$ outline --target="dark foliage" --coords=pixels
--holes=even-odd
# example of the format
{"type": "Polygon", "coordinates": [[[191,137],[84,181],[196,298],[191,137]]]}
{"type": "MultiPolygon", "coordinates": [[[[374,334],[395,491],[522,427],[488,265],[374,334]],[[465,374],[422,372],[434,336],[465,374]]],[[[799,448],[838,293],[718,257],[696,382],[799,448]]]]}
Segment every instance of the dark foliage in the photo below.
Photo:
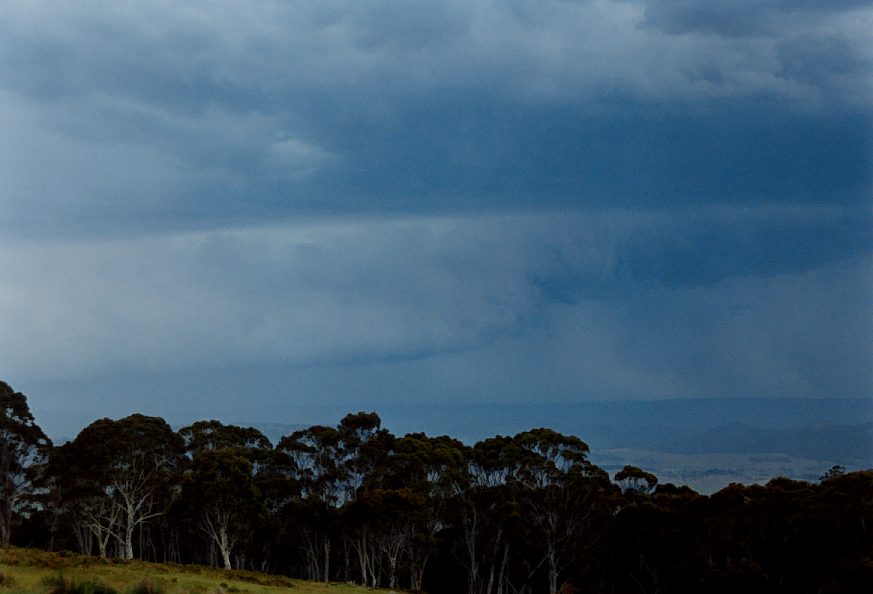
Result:
{"type": "MultiPolygon", "coordinates": [[[[52,449],[29,414],[23,396],[9,389],[5,439],[23,455],[12,467],[21,486],[7,526],[16,525],[12,542],[112,557],[131,556],[153,561],[207,564],[273,573],[277,584],[289,583],[286,576],[446,594],[697,593],[852,593],[873,591],[873,471],[851,472],[836,466],[815,483],[777,478],[764,485],[732,485],[708,497],[683,486],[660,484],[654,474],[628,465],[611,478],[588,460],[588,446],[578,438],[544,429],[490,438],[469,447],[454,439],[416,433],[397,438],[384,429],[376,413],[351,413],[334,426],[314,426],[283,437],[275,448],[259,431],[204,420],[174,433],[162,419],[140,415],[92,423],[70,444],[52,449]]],[[[48,585],[52,594],[118,594],[97,583],[72,583],[60,576],[48,585]]],[[[128,594],[161,594],[160,585],[144,581],[128,594]]]]}

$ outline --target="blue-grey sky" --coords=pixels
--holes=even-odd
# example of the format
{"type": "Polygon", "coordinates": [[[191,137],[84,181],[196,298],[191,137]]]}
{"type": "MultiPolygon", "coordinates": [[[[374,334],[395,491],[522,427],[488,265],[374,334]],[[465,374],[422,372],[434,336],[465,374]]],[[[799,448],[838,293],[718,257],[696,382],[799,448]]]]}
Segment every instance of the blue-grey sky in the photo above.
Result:
{"type": "Polygon", "coordinates": [[[345,410],[378,407],[379,403],[740,397],[870,397],[873,386],[873,168],[873,5],[858,1],[547,0],[381,1],[90,1],[62,3],[12,0],[0,7],[0,375],[30,397],[32,408],[57,426],[140,410],[173,418],[239,417],[292,422],[296,408],[326,404],[345,410]]]}

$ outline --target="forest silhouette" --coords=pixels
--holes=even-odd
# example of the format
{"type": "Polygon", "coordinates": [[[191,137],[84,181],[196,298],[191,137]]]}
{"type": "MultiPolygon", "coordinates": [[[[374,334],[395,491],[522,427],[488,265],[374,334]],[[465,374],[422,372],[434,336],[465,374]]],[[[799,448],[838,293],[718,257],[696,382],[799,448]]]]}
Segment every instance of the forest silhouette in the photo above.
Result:
{"type": "Polygon", "coordinates": [[[3,545],[31,546],[49,550],[72,550],[88,555],[255,570],[318,581],[345,582],[436,594],[745,592],[873,592],[873,470],[850,472],[836,466],[816,483],[777,477],[762,485],[733,484],[707,497],[675,484],[660,484],[655,474],[628,465],[613,476],[589,461],[589,447],[580,438],[543,428],[484,439],[471,446],[449,436],[392,435],[375,412],[350,413],[333,426],[316,425],[289,433],[274,445],[259,430],[204,419],[175,431],[163,418],[135,414],[121,419],[97,419],[66,444],[54,446],[33,418],[24,395],[0,381],[0,537],[3,545]]]}

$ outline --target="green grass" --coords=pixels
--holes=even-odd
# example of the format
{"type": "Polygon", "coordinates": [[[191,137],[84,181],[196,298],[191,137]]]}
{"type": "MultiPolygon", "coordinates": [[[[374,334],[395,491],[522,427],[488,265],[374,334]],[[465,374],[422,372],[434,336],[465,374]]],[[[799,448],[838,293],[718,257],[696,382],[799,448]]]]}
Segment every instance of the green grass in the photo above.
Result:
{"type": "Polygon", "coordinates": [[[49,553],[34,549],[0,548],[0,594],[325,594],[329,592],[339,594],[362,594],[375,591],[363,587],[337,583],[314,583],[247,571],[234,570],[230,571],[198,566],[159,564],[113,559],[103,560],[67,552],[49,553]]]}

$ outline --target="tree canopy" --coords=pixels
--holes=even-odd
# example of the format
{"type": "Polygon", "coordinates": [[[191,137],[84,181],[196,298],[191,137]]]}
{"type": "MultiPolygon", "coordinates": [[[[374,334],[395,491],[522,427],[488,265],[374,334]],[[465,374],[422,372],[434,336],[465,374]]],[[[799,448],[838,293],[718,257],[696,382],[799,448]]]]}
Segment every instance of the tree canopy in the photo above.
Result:
{"type": "Polygon", "coordinates": [[[209,420],[174,430],[164,419],[139,414],[92,422],[70,442],[54,448],[33,419],[24,396],[0,382],[2,475],[0,498],[4,542],[73,549],[89,554],[262,570],[315,580],[339,581],[438,594],[552,594],[574,592],[709,592],[792,593],[873,591],[873,470],[851,472],[835,466],[814,483],[777,477],[763,485],[732,485],[708,497],[686,487],[660,483],[654,474],[636,466],[611,469],[614,478],[589,460],[589,447],[580,438],[539,427],[510,436],[492,436],[469,446],[449,436],[392,435],[374,412],[351,413],[334,425],[313,425],[288,433],[274,446],[259,430],[209,420]]]}
{"type": "Polygon", "coordinates": [[[0,544],[6,546],[10,542],[14,517],[31,499],[39,485],[38,471],[52,443],[36,423],[27,403],[26,397],[6,383],[0,380],[0,544]]]}

